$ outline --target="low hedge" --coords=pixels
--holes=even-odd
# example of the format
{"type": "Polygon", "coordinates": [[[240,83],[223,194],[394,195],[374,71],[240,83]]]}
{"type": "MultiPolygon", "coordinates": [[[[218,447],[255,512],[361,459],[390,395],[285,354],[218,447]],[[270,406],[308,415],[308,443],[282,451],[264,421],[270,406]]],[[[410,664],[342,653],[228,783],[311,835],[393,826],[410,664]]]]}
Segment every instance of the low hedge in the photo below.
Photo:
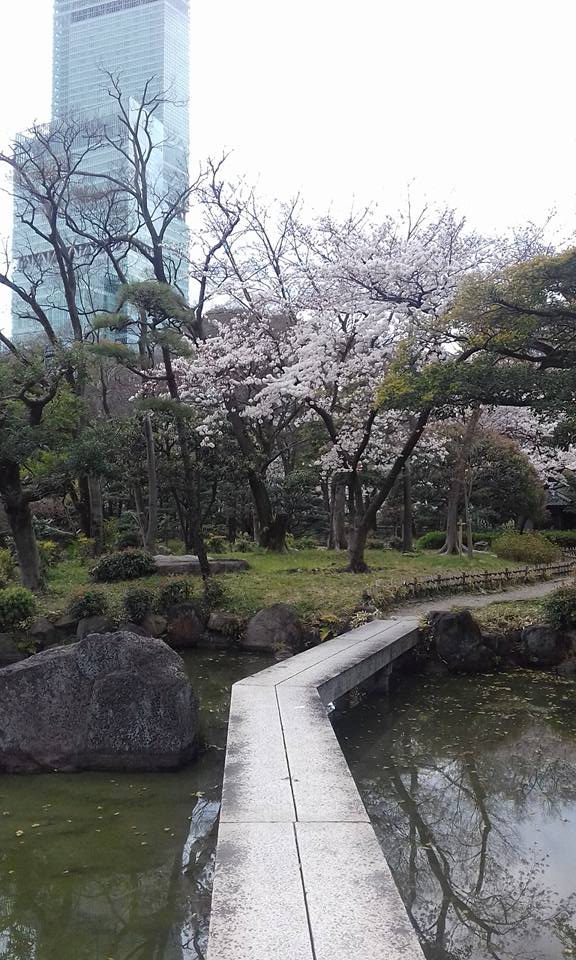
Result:
{"type": "Polygon", "coordinates": [[[502,534],[493,541],[492,548],[499,558],[523,562],[527,564],[543,564],[552,563],[561,558],[562,554],[560,547],[541,534],[531,532],[522,534],[513,531],[509,531],[502,534]]]}
{"type": "MultiPolygon", "coordinates": [[[[431,531],[421,536],[416,542],[417,548],[426,550],[441,549],[445,543],[446,537],[446,532],[437,530],[431,531]]],[[[501,531],[488,530],[484,531],[477,531],[473,532],[473,543],[484,542],[490,544],[499,536],[501,535],[501,531]]],[[[465,530],[463,533],[463,544],[467,546],[467,538],[465,530]]]]}
{"type": "Polygon", "coordinates": [[[0,548],[0,588],[5,587],[14,578],[15,570],[15,562],[11,552],[8,548],[0,548]]]}
{"type": "Polygon", "coordinates": [[[155,609],[156,601],[155,593],[147,588],[133,587],[128,590],[123,599],[123,607],[129,621],[139,624],[155,609]]]}
{"type": "Polygon", "coordinates": [[[565,629],[573,629],[576,625],[576,587],[563,587],[551,594],[542,601],[542,608],[545,620],[553,627],[560,630],[565,629]]]}
{"type": "Polygon", "coordinates": [[[160,613],[166,613],[170,607],[183,603],[189,602],[192,598],[194,594],[194,586],[190,578],[176,577],[170,577],[159,590],[157,600],[157,607],[160,613]]]}
{"type": "Polygon", "coordinates": [[[73,596],[68,604],[67,611],[71,616],[79,620],[89,617],[98,616],[102,616],[108,613],[109,609],[108,601],[104,593],[95,589],[89,589],[80,591],[73,596]]]}
{"type": "MultiPolygon", "coordinates": [[[[551,530],[530,531],[560,546],[569,547],[576,547],[576,530],[551,530]]],[[[416,542],[418,549],[441,549],[445,541],[445,531],[434,530],[422,535],[416,542]]],[[[500,530],[473,531],[473,539],[475,543],[484,541],[491,545],[495,539],[508,532],[500,530]]],[[[466,544],[466,534],[464,530],[463,536],[464,544],[466,544]]],[[[522,536],[529,535],[525,532],[522,536]]]]}
{"type": "Polygon", "coordinates": [[[157,572],[155,561],[151,555],[141,550],[122,550],[101,558],[91,571],[91,576],[96,580],[102,582],[109,582],[133,579],[149,576],[157,572]]]}
{"type": "Polygon", "coordinates": [[[36,600],[32,592],[22,587],[14,586],[0,589],[0,632],[7,632],[17,628],[31,619],[36,612],[37,607],[36,600]]]}

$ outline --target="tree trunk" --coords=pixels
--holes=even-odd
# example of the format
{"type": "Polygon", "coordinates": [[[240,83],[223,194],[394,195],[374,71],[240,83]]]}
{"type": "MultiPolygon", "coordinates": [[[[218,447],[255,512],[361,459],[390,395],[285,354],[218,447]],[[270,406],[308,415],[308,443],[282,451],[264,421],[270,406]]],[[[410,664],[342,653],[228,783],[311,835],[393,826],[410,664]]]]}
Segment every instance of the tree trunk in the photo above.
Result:
{"type": "Polygon", "coordinates": [[[227,539],[230,544],[234,544],[237,535],[237,531],[238,525],[236,516],[230,514],[227,519],[227,539]]]}
{"type": "Polygon", "coordinates": [[[409,553],[413,552],[413,511],[410,468],[408,461],[404,466],[403,473],[403,538],[403,546],[402,548],[404,553],[409,553]]]}
{"type": "Polygon", "coordinates": [[[460,510],[460,505],[464,490],[466,463],[469,451],[474,438],[477,425],[481,415],[481,410],[477,407],[472,413],[465,428],[460,446],[458,451],[455,469],[449,492],[447,510],[446,533],[446,539],[440,553],[451,555],[460,553],[460,547],[458,533],[458,522],[460,510]]]}
{"type": "Polygon", "coordinates": [[[91,537],[90,520],[90,499],[88,478],[84,475],[78,477],[78,494],[75,502],[75,506],[77,511],[81,529],[83,534],[87,537],[91,537]]]}
{"type": "Polygon", "coordinates": [[[248,480],[253,499],[255,538],[258,544],[267,549],[277,552],[283,552],[287,549],[285,540],[288,527],[288,516],[284,514],[274,514],[267,487],[262,477],[255,470],[248,470],[248,480]]]}
{"type": "Polygon", "coordinates": [[[337,550],[347,549],[346,522],[346,492],[345,483],[340,475],[335,475],[332,480],[331,485],[330,508],[330,525],[329,548],[337,550]]]}
{"type": "Polygon", "coordinates": [[[88,481],[90,508],[90,533],[94,543],[94,554],[98,555],[102,553],[104,549],[104,530],[103,513],[102,490],[100,477],[89,476],[88,481]]]}
{"type": "Polygon", "coordinates": [[[264,477],[253,465],[257,460],[257,453],[253,443],[245,428],[242,418],[234,406],[228,405],[228,419],[230,423],[237,443],[246,465],[246,473],[253,500],[255,527],[255,539],[258,544],[268,549],[282,553],[286,548],[285,540],[288,524],[288,518],[281,513],[275,516],[264,477]]]}
{"type": "Polygon", "coordinates": [[[275,552],[284,552],[286,549],[286,536],[288,529],[289,518],[287,514],[276,514],[273,518],[269,526],[261,530],[261,542],[263,547],[275,552]]]}
{"type": "Polygon", "coordinates": [[[364,557],[367,539],[378,512],[388,497],[423,433],[432,411],[432,407],[424,408],[416,420],[402,449],[386,477],[372,495],[370,501],[361,518],[357,518],[349,533],[348,556],[348,570],[355,573],[365,573],[368,569],[364,557]]]}
{"type": "MultiPolygon", "coordinates": [[[[186,490],[186,549],[192,548],[198,559],[201,573],[204,578],[210,577],[210,568],[202,533],[198,486],[186,433],[186,424],[184,418],[177,412],[174,418],[179,444],[186,490]]],[[[171,399],[179,403],[180,399],[176,379],[173,371],[171,354],[168,346],[162,346],[162,354],[166,376],[166,381],[171,399]]]]}
{"type": "Polygon", "coordinates": [[[470,497],[467,484],[465,482],[464,487],[464,498],[465,516],[467,545],[467,556],[472,560],[474,551],[473,546],[473,538],[472,523],[470,507],[470,497]]]}
{"type": "Polygon", "coordinates": [[[144,427],[146,442],[146,454],[148,489],[148,515],[144,533],[144,548],[151,553],[155,553],[158,527],[158,489],[155,446],[151,417],[147,414],[144,421],[144,427]]]}
{"type": "Polygon", "coordinates": [[[137,517],[140,537],[143,545],[145,540],[146,519],[146,515],[143,492],[139,483],[135,483],[133,486],[133,493],[135,510],[137,517]]]}
{"type": "Polygon", "coordinates": [[[39,554],[29,502],[22,488],[21,478],[19,465],[10,461],[3,461],[0,465],[0,494],[6,513],[15,545],[22,584],[30,590],[37,591],[42,587],[42,577],[39,554]]]}

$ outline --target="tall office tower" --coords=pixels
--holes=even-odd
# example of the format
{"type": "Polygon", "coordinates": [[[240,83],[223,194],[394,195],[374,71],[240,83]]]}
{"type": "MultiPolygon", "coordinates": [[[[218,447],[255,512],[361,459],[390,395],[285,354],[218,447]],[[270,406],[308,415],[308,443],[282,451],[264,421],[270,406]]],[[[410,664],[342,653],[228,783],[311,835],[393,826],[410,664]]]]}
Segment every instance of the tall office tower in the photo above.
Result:
{"type": "MultiPolygon", "coordinates": [[[[109,95],[110,83],[107,73],[118,77],[123,96],[137,111],[147,80],[152,91],[165,93],[165,101],[155,111],[150,127],[157,145],[154,172],[156,189],[187,176],[189,132],[189,0],[54,0],[54,32],[52,126],[69,117],[81,120],[98,120],[118,138],[122,130],[115,117],[116,105],[109,95]]],[[[48,316],[60,335],[65,336],[69,324],[66,303],[60,291],[52,255],[22,222],[21,207],[16,201],[13,240],[16,276],[20,267],[29,275],[35,260],[43,257],[41,295],[48,316]]],[[[102,310],[114,310],[116,280],[101,258],[90,265],[89,272],[79,284],[80,298],[85,287],[83,307],[86,315],[102,310]]],[[[103,143],[97,151],[91,151],[87,167],[95,172],[113,172],[121,161],[118,150],[103,143]]],[[[15,297],[13,303],[13,334],[17,340],[38,335],[38,325],[15,297]]],[[[187,232],[184,219],[172,223],[166,237],[167,244],[187,245],[187,232]]],[[[145,265],[134,260],[130,278],[138,279],[149,274],[145,265]]],[[[30,150],[30,142],[25,135],[20,139],[24,150],[30,150]]],[[[88,264],[91,252],[84,247],[82,254],[88,264]]],[[[79,244],[78,238],[70,235],[70,244],[79,244]]]]}

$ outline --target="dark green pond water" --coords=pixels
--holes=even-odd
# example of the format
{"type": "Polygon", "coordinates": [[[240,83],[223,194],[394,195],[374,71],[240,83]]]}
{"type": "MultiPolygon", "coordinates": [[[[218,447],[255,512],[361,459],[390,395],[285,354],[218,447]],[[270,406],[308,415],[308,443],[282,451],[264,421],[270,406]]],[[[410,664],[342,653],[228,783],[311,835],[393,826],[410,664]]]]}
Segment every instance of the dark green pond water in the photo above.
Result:
{"type": "Polygon", "coordinates": [[[199,651],[187,657],[188,670],[201,700],[205,733],[210,748],[186,770],[172,774],[146,775],[90,774],[19,777],[0,775],[0,959],[5,960],[191,960],[205,957],[217,818],[219,809],[230,683],[267,666],[269,659],[199,651]]]}
{"type": "Polygon", "coordinates": [[[559,680],[542,673],[520,672],[490,677],[435,679],[405,678],[389,700],[372,697],[336,720],[337,733],[428,959],[447,960],[524,958],[528,960],[556,960],[576,956],[576,682],[559,680]]]}

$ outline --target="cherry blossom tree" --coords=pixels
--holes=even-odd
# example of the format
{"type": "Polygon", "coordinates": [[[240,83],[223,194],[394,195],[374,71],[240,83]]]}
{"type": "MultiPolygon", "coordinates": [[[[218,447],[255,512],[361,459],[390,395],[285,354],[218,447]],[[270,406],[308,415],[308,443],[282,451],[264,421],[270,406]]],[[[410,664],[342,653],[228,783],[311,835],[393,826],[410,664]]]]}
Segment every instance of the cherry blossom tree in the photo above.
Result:
{"type": "Polygon", "coordinates": [[[327,217],[307,225],[296,202],[273,213],[259,209],[254,200],[245,211],[241,242],[223,247],[230,309],[213,336],[197,347],[193,358],[179,362],[178,371],[188,401],[198,403],[203,395],[207,408],[205,424],[207,435],[225,418],[232,426],[247,463],[255,462],[255,450],[245,440],[258,434],[264,465],[276,458],[287,431],[315,421],[323,434],[318,463],[331,481],[334,540],[341,539],[343,501],[347,503],[349,566],[354,572],[366,569],[364,553],[368,532],[424,433],[435,407],[432,401],[413,411],[394,412],[395,377],[399,356],[404,364],[414,368],[446,356],[443,316],[463,276],[489,259],[488,243],[467,231],[450,210],[376,221],[369,213],[339,223],[327,217]],[[362,479],[368,469],[380,478],[368,492],[362,479]],[[385,382],[384,400],[377,401],[377,390],[385,382]],[[263,446],[263,435],[273,442],[263,446]]]}

